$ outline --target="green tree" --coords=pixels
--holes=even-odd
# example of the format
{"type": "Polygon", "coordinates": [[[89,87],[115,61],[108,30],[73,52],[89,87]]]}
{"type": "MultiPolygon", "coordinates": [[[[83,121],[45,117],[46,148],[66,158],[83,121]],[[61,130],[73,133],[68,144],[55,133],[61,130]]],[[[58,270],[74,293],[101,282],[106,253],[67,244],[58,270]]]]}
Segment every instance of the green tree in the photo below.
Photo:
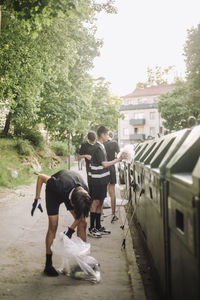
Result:
{"type": "Polygon", "coordinates": [[[99,80],[94,86],[94,87],[91,106],[92,104],[92,113],[93,119],[90,125],[91,129],[95,130],[101,125],[107,126],[110,130],[116,130],[117,128],[118,123],[118,119],[123,116],[119,113],[119,105],[121,102],[120,98],[117,97],[113,95],[110,91],[110,83],[106,82],[103,81],[105,80],[99,80]]]}
{"type": "Polygon", "coordinates": [[[197,118],[200,118],[200,24],[196,27],[198,28],[193,28],[190,30],[188,30],[188,35],[184,50],[184,53],[186,57],[186,69],[187,67],[186,76],[188,84],[188,93],[189,91],[188,104],[192,107],[193,111],[193,115],[197,118]]]}
{"type": "Polygon", "coordinates": [[[149,86],[155,85],[159,85],[168,84],[169,80],[169,76],[171,71],[173,70],[174,66],[168,66],[167,68],[163,68],[159,66],[155,66],[155,68],[153,69],[149,67],[147,69],[147,82],[138,82],[136,86],[136,89],[141,89],[145,88],[149,86]]]}
{"type": "Polygon", "coordinates": [[[161,116],[164,120],[163,124],[165,128],[166,128],[171,131],[174,130],[178,130],[184,127],[188,127],[187,120],[190,116],[194,115],[194,111],[192,106],[189,104],[188,99],[188,90],[187,83],[181,81],[176,83],[176,88],[170,93],[165,94],[160,96],[159,98],[160,98],[158,105],[158,109],[161,114],[161,116]]]}

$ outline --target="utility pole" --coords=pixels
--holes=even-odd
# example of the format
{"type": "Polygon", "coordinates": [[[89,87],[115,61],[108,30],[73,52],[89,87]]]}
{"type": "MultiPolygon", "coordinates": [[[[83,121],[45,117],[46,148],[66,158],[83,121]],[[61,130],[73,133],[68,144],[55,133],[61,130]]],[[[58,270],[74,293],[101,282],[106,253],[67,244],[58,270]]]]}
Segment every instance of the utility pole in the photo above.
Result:
{"type": "Polygon", "coordinates": [[[71,164],[70,157],[71,159],[71,135],[69,132],[68,141],[68,170],[70,170],[71,164]]]}

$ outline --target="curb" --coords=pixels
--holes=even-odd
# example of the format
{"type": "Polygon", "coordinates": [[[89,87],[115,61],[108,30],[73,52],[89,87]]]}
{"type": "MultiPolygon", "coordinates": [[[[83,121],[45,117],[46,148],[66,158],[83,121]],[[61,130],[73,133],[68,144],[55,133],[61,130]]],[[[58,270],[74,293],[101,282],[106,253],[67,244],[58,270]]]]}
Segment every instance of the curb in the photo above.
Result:
{"type": "MultiPolygon", "coordinates": [[[[131,281],[131,285],[133,293],[133,299],[136,300],[145,300],[147,299],[145,294],[144,287],[141,275],[140,275],[135,255],[133,248],[132,238],[130,232],[127,220],[123,231],[123,238],[126,238],[126,244],[125,251],[127,260],[128,268],[128,273],[130,277],[131,281]]],[[[124,207],[120,206],[119,213],[121,224],[124,224],[126,217],[126,213],[124,207]]]]}

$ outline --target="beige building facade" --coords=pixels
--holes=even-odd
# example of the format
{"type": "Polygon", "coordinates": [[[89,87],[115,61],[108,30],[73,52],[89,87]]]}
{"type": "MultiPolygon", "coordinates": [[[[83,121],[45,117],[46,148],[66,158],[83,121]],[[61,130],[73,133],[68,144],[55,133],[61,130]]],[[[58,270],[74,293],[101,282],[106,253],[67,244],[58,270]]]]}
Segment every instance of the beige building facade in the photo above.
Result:
{"type": "Polygon", "coordinates": [[[127,144],[133,144],[150,138],[154,138],[158,136],[158,134],[163,135],[166,129],[163,126],[163,121],[158,110],[158,106],[159,96],[166,93],[171,92],[175,87],[174,83],[169,85],[165,85],[153,86],[142,89],[136,89],[133,93],[126,95],[122,97],[122,104],[119,109],[121,114],[122,112],[124,116],[124,119],[119,119],[118,126],[118,141],[121,148],[127,144]]]}

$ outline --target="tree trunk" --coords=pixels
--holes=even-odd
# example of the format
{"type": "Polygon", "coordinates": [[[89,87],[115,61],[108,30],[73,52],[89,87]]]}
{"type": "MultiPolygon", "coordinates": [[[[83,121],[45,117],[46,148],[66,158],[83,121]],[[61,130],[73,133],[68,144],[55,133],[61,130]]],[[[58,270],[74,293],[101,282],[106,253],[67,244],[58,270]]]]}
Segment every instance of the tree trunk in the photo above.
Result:
{"type": "Polygon", "coordinates": [[[7,136],[9,131],[11,119],[11,116],[9,112],[7,116],[6,115],[6,120],[5,125],[3,131],[4,135],[7,136]]]}

